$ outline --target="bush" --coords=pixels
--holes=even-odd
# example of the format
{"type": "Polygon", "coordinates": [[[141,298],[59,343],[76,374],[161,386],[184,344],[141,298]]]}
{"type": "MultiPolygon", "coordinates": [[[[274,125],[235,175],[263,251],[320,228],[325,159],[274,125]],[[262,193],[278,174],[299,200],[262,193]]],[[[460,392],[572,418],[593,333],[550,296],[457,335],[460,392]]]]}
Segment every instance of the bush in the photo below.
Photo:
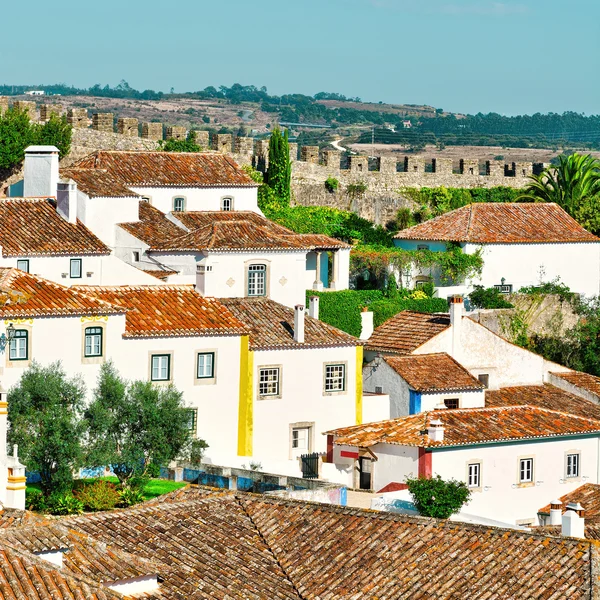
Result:
{"type": "Polygon", "coordinates": [[[339,180],[335,178],[331,177],[328,177],[324,183],[325,187],[326,188],[328,192],[333,193],[339,188],[339,180]]]}
{"type": "Polygon", "coordinates": [[[120,499],[119,506],[124,507],[129,507],[140,503],[144,501],[144,496],[143,491],[139,489],[126,488],[120,491],[120,499]]]}
{"type": "Polygon", "coordinates": [[[402,298],[395,301],[386,300],[374,301],[368,307],[373,311],[374,327],[378,327],[401,311],[407,310],[425,313],[444,312],[448,312],[448,304],[446,299],[436,298],[415,299],[413,298],[402,298]]]}
{"type": "Polygon", "coordinates": [[[39,490],[35,489],[26,489],[26,509],[37,512],[46,512],[48,507],[46,498],[43,493],[39,490]]]}
{"type": "Polygon", "coordinates": [[[468,296],[473,307],[483,309],[514,308],[514,305],[507,301],[502,293],[497,289],[493,287],[487,289],[482,286],[475,286],[474,291],[468,296]]]}
{"type": "Polygon", "coordinates": [[[352,183],[347,186],[346,190],[348,195],[352,198],[356,198],[362,196],[367,190],[367,184],[361,181],[361,182],[352,183]]]}
{"type": "Polygon", "coordinates": [[[121,495],[115,484],[107,481],[99,480],[92,483],[83,483],[79,488],[75,490],[74,495],[82,504],[85,509],[90,511],[111,510],[121,501],[121,495]]]}
{"type": "Polygon", "coordinates": [[[560,278],[556,277],[553,281],[540,284],[536,286],[527,286],[520,288],[518,293],[530,295],[558,295],[561,301],[573,301],[577,295],[573,292],[572,292],[568,286],[560,281],[560,278]]]}
{"type": "Polygon", "coordinates": [[[416,508],[422,516],[446,519],[460,511],[463,505],[469,501],[471,493],[466,484],[463,482],[452,479],[445,481],[438,475],[433,478],[407,478],[406,482],[416,508]]]}
{"type": "Polygon", "coordinates": [[[209,447],[205,440],[197,438],[194,438],[190,443],[184,455],[184,459],[185,459],[190,463],[194,465],[200,465],[204,454],[206,449],[209,447]]]}
{"type": "Polygon", "coordinates": [[[84,508],[83,503],[70,492],[53,492],[47,499],[47,511],[54,515],[82,514],[84,508]]]}

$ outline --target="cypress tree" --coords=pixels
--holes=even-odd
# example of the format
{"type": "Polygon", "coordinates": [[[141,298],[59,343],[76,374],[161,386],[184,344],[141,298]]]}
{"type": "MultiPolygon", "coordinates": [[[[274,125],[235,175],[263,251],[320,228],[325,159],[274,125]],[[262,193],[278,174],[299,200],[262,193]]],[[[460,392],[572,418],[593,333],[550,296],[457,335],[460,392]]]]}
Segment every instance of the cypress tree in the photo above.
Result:
{"type": "Polygon", "coordinates": [[[291,163],[289,153],[288,129],[282,134],[279,128],[274,129],[269,142],[269,165],[266,174],[266,182],[280,200],[283,206],[290,206],[291,163]]]}

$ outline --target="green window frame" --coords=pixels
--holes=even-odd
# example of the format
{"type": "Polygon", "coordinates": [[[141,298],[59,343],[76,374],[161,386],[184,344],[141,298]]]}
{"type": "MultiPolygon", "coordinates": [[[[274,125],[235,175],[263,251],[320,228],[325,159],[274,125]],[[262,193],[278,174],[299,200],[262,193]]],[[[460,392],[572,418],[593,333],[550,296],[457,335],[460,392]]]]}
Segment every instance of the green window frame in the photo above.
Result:
{"type": "Polygon", "coordinates": [[[84,357],[101,357],[103,354],[103,329],[100,327],[88,327],[85,329],[84,350],[84,357]]]}
{"type": "Polygon", "coordinates": [[[191,408],[187,409],[188,413],[188,430],[195,436],[196,434],[197,422],[198,408],[191,408]]]}
{"type": "Polygon", "coordinates": [[[29,332],[23,329],[15,330],[13,338],[10,342],[9,349],[9,360],[13,361],[28,360],[29,356],[29,332]]]}
{"type": "Polygon", "coordinates": [[[151,381],[169,381],[171,378],[171,354],[155,354],[151,356],[151,381]]]}
{"type": "Polygon", "coordinates": [[[179,196],[173,198],[173,212],[183,212],[185,209],[185,197],[179,197],[179,196]]]}
{"type": "Polygon", "coordinates": [[[69,273],[71,279],[77,279],[82,278],[82,259],[70,259],[70,269],[69,273]]]}
{"type": "Polygon", "coordinates": [[[247,289],[247,295],[250,297],[259,297],[266,296],[267,280],[267,268],[265,264],[251,264],[248,266],[247,289]]]}
{"type": "Polygon", "coordinates": [[[27,273],[31,272],[30,271],[30,263],[29,259],[18,259],[17,262],[17,269],[21,270],[27,273]]]}
{"type": "Polygon", "coordinates": [[[214,378],[215,356],[215,352],[203,352],[197,354],[197,371],[196,373],[197,379],[210,379],[214,378]]]}

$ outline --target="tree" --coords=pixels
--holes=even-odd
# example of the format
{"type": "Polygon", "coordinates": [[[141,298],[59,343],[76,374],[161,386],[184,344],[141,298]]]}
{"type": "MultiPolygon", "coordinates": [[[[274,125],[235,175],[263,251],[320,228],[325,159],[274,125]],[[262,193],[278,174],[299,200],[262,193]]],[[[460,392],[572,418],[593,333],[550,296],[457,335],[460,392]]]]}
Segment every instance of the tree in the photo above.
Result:
{"type": "Polygon", "coordinates": [[[288,129],[282,134],[278,127],[273,130],[269,143],[269,163],[266,175],[265,180],[268,185],[274,192],[284,206],[289,206],[290,200],[291,170],[291,166],[288,137],[288,129]]]}
{"type": "Polygon", "coordinates": [[[39,132],[37,138],[37,143],[41,145],[53,145],[59,149],[60,157],[63,158],[69,154],[71,148],[72,132],[72,127],[68,123],[65,116],[61,117],[52,113],[49,120],[39,128],[39,132]]]}
{"type": "Polygon", "coordinates": [[[162,142],[161,150],[169,152],[199,152],[203,149],[196,143],[196,132],[191,129],[187,135],[185,140],[180,140],[170,139],[162,142]]]}
{"type": "Polygon", "coordinates": [[[62,492],[71,489],[73,471],[81,466],[83,457],[82,440],[86,426],[81,419],[86,389],[79,378],[68,379],[60,363],[55,363],[45,368],[35,362],[23,373],[20,383],[8,392],[8,416],[10,424],[8,439],[10,444],[19,444],[19,454],[29,471],[39,472],[42,488],[46,496],[56,491],[62,492]]]}
{"type": "Polygon", "coordinates": [[[415,478],[407,478],[406,482],[413,499],[414,505],[422,516],[446,519],[460,511],[463,505],[469,501],[471,493],[465,483],[452,479],[445,481],[438,475],[432,478],[419,477],[415,478]]]}
{"type": "Polygon", "coordinates": [[[85,412],[85,419],[89,434],[87,461],[89,466],[103,466],[110,465],[124,487],[128,487],[135,476],[148,476],[151,465],[157,465],[174,460],[190,440],[189,411],[183,404],[182,394],[172,386],[158,387],[149,382],[137,381],[129,384],[120,377],[113,364],[109,362],[102,365],[93,401],[85,412]]]}
{"type": "Polygon", "coordinates": [[[0,169],[8,170],[12,170],[24,160],[24,151],[30,145],[36,143],[36,133],[25,111],[9,108],[0,119],[0,169]]]}
{"type": "Polygon", "coordinates": [[[559,165],[547,167],[538,175],[530,176],[530,182],[523,192],[516,200],[520,201],[549,202],[555,202],[570,214],[573,218],[577,218],[578,214],[592,198],[600,194],[600,161],[590,155],[582,155],[575,153],[568,156],[559,156],[559,165]]]}

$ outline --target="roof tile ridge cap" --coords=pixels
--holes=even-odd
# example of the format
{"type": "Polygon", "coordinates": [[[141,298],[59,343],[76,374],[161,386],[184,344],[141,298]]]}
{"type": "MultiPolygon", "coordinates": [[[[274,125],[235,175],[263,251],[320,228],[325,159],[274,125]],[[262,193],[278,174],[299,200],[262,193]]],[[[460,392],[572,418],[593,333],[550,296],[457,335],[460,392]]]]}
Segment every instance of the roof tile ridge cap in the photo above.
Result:
{"type": "Polygon", "coordinates": [[[466,231],[465,234],[465,240],[469,242],[471,235],[471,230],[474,214],[474,209],[475,203],[471,203],[469,206],[469,214],[466,231]]]}

